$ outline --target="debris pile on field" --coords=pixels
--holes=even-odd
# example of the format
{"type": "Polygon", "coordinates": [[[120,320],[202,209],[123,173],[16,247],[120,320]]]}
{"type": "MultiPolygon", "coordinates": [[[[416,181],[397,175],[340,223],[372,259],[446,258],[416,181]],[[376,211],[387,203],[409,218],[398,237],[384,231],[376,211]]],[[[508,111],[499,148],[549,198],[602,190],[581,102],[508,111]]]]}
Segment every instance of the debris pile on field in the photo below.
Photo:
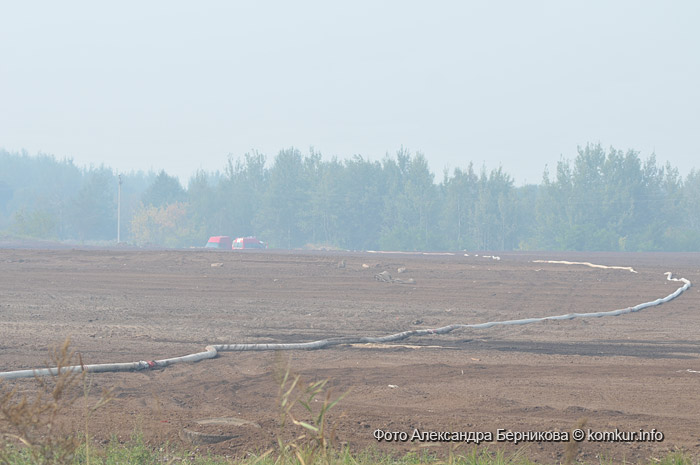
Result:
{"type": "Polygon", "coordinates": [[[382,282],[390,283],[405,284],[415,284],[415,280],[413,278],[401,279],[393,278],[388,271],[383,271],[374,276],[375,280],[382,282]]]}

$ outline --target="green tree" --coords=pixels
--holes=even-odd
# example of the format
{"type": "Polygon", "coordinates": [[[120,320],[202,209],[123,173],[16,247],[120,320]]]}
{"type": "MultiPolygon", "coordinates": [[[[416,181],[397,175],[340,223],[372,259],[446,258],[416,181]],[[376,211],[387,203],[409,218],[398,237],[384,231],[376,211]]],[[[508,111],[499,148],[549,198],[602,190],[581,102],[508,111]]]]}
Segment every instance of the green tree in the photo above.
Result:
{"type": "Polygon", "coordinates": [[[242,157],[235,159],[230,154],[222,177],[218,181],[211,199],[211,204],[214,210],[208,217],[207,223],[210,233],[237,236],[257,235],[258,231],[255,221],[255,216],[260,208],[263,194],[266,184],[267,171],[265,167],[265,156],[257,152],[247,153],[242,157]]]}
{"type": "Polygon", "coordinates": [[[291,148],[279,152],[275,158],[273,166],[269,169],[267,187],[263,195],[261,207],[256,216],[256,223],[273,246],[289,248],[303,246],[309,240],[304,228],[304,220],[309,207],[308,200],[310,194],[302,155],[297,149],[291,148]]]}
{"type": "Polygon", "coordinates": [[[474,235],[475,213],[478,191],[478,177],[474,171],[473,163],[469,163],[467,169],[455,168],[452,177],[446,172],[442,183],[445,199],[443,203],[441,223],[446,243],[451,249],[476,249],[477,241],[474,235]]]}
{"type": "MultiPolygon", "coordinates": [[[[82,184],[83,172],[69,159],[58,160],[50,155],[41,154],[31,156],[25,152],[15,153],[0,151],[0,180],[6,187],[6,198],[4,208],[4,218],[0,218],[0,224],[12,226],[16,219],[24,218],[37,212],[39,216],[52,218],[50,232],[52,239],[64,239],[73,236],[69,214],[69,204],[82,184]],[[19,217],[14,215],[20,211],[19,217]]],[[[15,230],[24,228],[26,225],[14,225],[15,230]]]]}
{"type": "Polygon", "coordinates": [[[515,234],[517,227],[515,221],[516,217],[515,210],[515,201],[513,189],[513,179],[500,168],[492,170],[487,176],[485,169],[481,174],[479,180],[473,226],[475,237],[477,241],[477,250],[503,250],[512,249],[518,243],[515,234]]]}
{"type": "Polygon", "coordinates": [[[223,202],[217,202],[217,197],[213,187],[210,185],[209,176],[207,173],[200,169],[190,178],[187,191],[188,209],[188,219],[189,227],[192,232],[197,238],[199,243],[204,243],[207,239],[208,235],[208,231],[212,231],[209,224],[209,219],[214,217],[218,208],[221,208],[223,202]]]}
{"type": "Polygon", "coordinates": [[[700,170],[692,169],[688,175],[683,186],[683,212],[685,220],[685,225],[692,231],[700,233],[700,208],[697,207],[700,205],[700,170]]]}
{"type": "Polygon", "coordinates": [[[176,177],[170,176],[162,169],[152,183],[145,191],[142,195],[142,203],[147,206],[162,207],[172,203],[185,201],[186,197],[185,191],[176,177]]]}
{"type": "Polygon", "coordinates": [[[642,163],[637,152],[631,150],[624,152],[612,148],[606,153],[599,144],[580,148],[572,168],[568,161],[562,160],[558,165],[556,181],[550,182],[546,174],[537,205],[537,238],[536,243],[545,247],[567,250],[661,250],[678,228],[682,201],[682,181],[677,171],[668,165],[664,168],[657,167],[654,155],[642,163]]]}
{"type": "Polygon", "coordinates": [[[188,204],[181,202],[176,202],[159,207],[145,205],[137,211],[131,222],[131,229],[133,241],[140,245],[156,244],[171,247],[181,247],[191,245],[195,239],[197,232],[191,230],[186,220],[188,204]]]}
{"type": "Polygon", "coordinates": [[[70,213],[73,227],[78,238],[82,240],[95,239],[112,239],[116,237],[117,181],[111,171],[103,167],[88,172],[80,189],[71,203],[70,213]]]}
{"type": "Polygon", "coordinates": [[[344,198],[342,189],[344,170],[344,166],[335,158],[328,162],[322,161],[320,153],[315,153],[312,148],[311,155],[304,160],[304,165],[307,183],[310,187],[309,210],[306,215],[305,228],[310,235],[311,244],[321,243],[326,246],[331,246],[339,244],[341,240],[340,220],[344,198]]]}
{"type": "Polygon", "coordinates": [[[357,155],[343,163],[344,167],[342,174],[338,174],[337,186],[340,192],[341,199],[337,206],[339,245],[345,248],[357,250],[370,250],[379,248],[379,240],[381,233],[383,221],[383,212],[386,193],[386,179],[380,162],[371,162],[357,155]]]}
{"type": "Polygon", "coordinates": [[[11,230],[17,235],[45,239],[53,239],[57,238],[58,219],[54,213],[49,210],[43,209],[34,210],[30,212],[26,212],[23,208],[14,213],[14,221],[11,230]]]}
{"type": "Polygon", "coordinates": [[[412,156],[409,151],[403,148],[396,154],[396,160],[385,158],[383,166],[385,174],[388,178],[388,190],[385,199],[384,219],[380,243],[383,248],[387,249],[410,250],[430,250],[442,247],[439,243],[439,236],[434,229],[438,218],[437,208],[439,204],[437,200],[438,191],[434,183],[434,175],[430,172],[425,157],[420,152],[412,156]]]}

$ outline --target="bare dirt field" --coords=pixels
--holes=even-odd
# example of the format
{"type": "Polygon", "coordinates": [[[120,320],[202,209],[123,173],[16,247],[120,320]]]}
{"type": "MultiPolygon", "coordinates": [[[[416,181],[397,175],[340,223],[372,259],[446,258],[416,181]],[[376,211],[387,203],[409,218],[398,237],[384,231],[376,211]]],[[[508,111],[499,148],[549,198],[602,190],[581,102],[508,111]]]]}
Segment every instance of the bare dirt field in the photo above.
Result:
{"type": "MultiPolygon", "coordinates": [[[[249,252],[0,249],[0,371],[46,366],[48,349],[70,336],[73,348],[81,353],[85,363],[122,362],[159,359],[202,351],[208,343],[302,342],[339,336],[380,336],[410,329],[433,328],[454,323],[472,323],[624,308],[666,296],[682,285],[665,279],[667,270],[696,284],[673,302],[628,315],[457,331],[446,335],[412,338],[395,345],[339,346],[325,350],[284,352],[227,352],[212,360],[141,372],[93,374],[93,394],[111,386],[116,398],[91,420],[91,432],[102,442],[114,435],[125,440],[137,429],[153,444],[169,443],[232,456],[269,448],[275,443],[279,429],[278,386],[275,375],[287,364],[306,381],[328,379],[335,394],[349,392],[329,417],[338,440],[358,450],[370,446],[397,453],[427,448],[438,453],[469,450],[473,445],[376,442],[373,431],[477,431],[570,431],[583,418],[592,431],[662,431],[664,442],[581,442],[580,459],[597,462],[596,457],[632,461],[657,456],[678,447],[700,457],[700,372],[700,344],[700,254],[502,253],[499,261],[479,256],[464,256],[315,252],[249,252]],[[235,438],[212,445],[188,445],[183,429],[207,433],[231,433],[235,438]],[[532,262],[536,259],[583,261],[634,267],[638,272],[532,262]],[[261,426],[204,426],[196,420],[235,416],[261,426]],[[374,276],[383,271],[414,284],[378,282],[374,276]]],[[[562,460],[565,444],[542,442],[519,444],[493,442],[479,446],[522,452],[531,458],[549,462],[562,460]]],[[[6,381],[30,391],[33,379],[6,381]]],[[[82,421],[83,412],[77,408],[74,419],[82,421]]]]}

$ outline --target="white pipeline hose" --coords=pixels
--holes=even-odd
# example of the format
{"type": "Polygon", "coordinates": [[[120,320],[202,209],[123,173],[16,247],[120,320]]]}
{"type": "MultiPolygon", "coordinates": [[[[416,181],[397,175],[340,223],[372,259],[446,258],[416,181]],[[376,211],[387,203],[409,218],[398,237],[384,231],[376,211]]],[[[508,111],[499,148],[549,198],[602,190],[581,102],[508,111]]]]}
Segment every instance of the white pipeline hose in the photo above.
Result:
{"type": "MultiPolygon", "coordinates": [[[[454,324],[433,329],[410,330],[379,337],[361,337],[351,336],[325,339],[309,342],[296,343],[242,344],[220,344],[206,346],[204,351],[183,356],[159,360],[122,363],[83,365],[64,367],[62,371],[99,373],[107,372],[138,371],[166,367],[175,363],[194,362],[217,357],[219,352],[236,351],[299,350],[316,350],[344,344],[373,343],[383,343],[400,341],[410,337],[419,336],[446,334],[458,329],[487,329],[495,326],[522,325],[551,320],[570,320],[576,318],[596,318],[608,316],[616,316],[636,312],[671,301],[691,287],[691,282],[684,278],[673,278],[671,272],[665,272],[668,281],[683,282],[683,285],[665,297],[622,309],[609,311],[585,313],[575,313],[553,316],[489,322],[476,324],[454,324]]],[[[52,375],[58,374],[58,368],[48,368],[44,369],[33,369],[4,372],[0,372],[0,380],[52,375]]],[[[580,264],[600,268],[622,269],[637,273],[630,267],[609,267],[578,262],[548,262],[553,263],[580,264]]]]}
{"type": "Polygon", "coordinates": [[[544,263],[555,264],[578,265],[582,265],[594,268],[609,269],[613,269],[624,270],[629,271],[633,273],[638,273],[632,267],[610,266],[595,264],[588,262],[578,262],[564,261],[542,260],[533,260],[533,263],[544,263]]]}

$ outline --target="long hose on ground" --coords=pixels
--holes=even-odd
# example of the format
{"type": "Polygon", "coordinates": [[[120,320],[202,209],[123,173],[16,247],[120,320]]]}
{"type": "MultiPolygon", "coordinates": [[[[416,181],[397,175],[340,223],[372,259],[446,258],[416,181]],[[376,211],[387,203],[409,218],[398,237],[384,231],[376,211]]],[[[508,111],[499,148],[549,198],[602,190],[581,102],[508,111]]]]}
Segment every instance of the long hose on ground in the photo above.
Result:
{"type": "MultiPolygon", "coordinates": [[[[412,337],[446,334],[458,329],[487,329],[495,326],[522,325],[551,320],[570,320],[576,318],[595,318],[621,315],[636,312],[671,301],[691,287],[691,282],[684,278],[673,278],[671,272],[666,272],[667,280],[681,282],[683,285],[665,297],[631,307],[610,311],[583,313],[572,313],[561,315],[513,320],[496,321],[476,324],[454,324],[433,329],[410,330],[379,337],[357,337],[353,336],[332,338],[300,343],[271,343],[219,344],[206,346],[204,351],[188,355],[160,360],[71,366],[61,368],[61,372],[88,372],[92,373],[138,371],[161,368],[178,363],[194,362],[217,357],[219,352],[238,351],[301,350],[317,350],[345,344],[397,342],[412,337]]],[[[0,372],[0,380],[55,375],[59,373],[58,368],[45,368],[0,372]]],[[[584,265],[599,268],[623,269],[637,273],[630,267],[610,267],[582,262],[572,262],[536,261],[540,263],[560,263],[584,265]]]]}

